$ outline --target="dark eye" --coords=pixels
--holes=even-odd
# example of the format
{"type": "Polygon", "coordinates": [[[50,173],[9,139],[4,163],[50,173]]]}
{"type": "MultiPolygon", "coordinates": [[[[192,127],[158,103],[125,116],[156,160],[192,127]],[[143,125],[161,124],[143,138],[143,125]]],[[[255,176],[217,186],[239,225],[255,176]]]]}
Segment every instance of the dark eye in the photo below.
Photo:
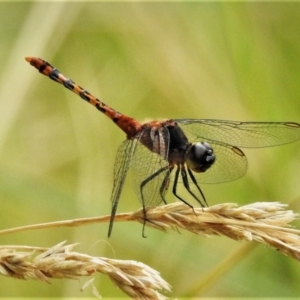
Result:
{"type": "Polygon", "coordinates": [[[191,145],[188,149],[186,153],[186,160],[187,166],[191,169],[196,172],[205,172],[215,161],[215,156],[212,148],[208,143],[204,142],[198,142],[196,143],[191,145]]]}

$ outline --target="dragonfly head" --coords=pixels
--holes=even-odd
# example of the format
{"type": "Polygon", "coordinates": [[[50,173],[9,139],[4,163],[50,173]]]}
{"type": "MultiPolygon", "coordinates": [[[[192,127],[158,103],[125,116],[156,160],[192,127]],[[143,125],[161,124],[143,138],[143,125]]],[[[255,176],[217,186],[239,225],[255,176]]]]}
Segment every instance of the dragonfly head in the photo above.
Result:
{"type": "Polygon", "coordinates": [[[186,163],[189,168],[195,172],[200,173],[200,172],[204,172],[211,167],[211,166],[215,161],[215,156],[212,148],[208,143],[204,142],[198,142],[193,144],[187,149],[186,156],[186,163]]]}

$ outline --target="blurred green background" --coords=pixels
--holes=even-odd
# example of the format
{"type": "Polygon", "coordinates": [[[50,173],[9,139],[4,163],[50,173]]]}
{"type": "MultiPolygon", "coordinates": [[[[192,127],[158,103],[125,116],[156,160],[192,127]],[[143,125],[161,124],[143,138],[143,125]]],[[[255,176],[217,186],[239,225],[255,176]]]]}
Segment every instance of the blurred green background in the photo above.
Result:
{"type": "MultiPolygon", "coordinates": [[[[126,137],[110,120],[72,93],[41,75],[24,60],[24,56],[38,56],[48,61],[69,77],[118,111],[141,120],[149,118],[207,118],[252,121],[300,121],[300,3],[294,3],[116,3],[53,3],[8,3],[0,3],[0,115],[0,177],[1,229],[36,223],[109,214],[114,160],[118,146],[126,137]]],[[[171,297],[294,297],[300,295],[299,263],[267,247],[253,243],[238,243],[222,237],[206,238],[183,232],[164,233],[147,229],[147,239],[142,238],[142,225],[135,223],[115,223],[112,238],[107,239],[107,223],[79,228],[61,228],[20,233],[1,237],[1,244],[16,244],[49,247],[66,239],[70,243],[80,243],[76,250],[92,255],[141,261],[160,271],[162,276],[174,288],[171,297]]],[[[299,143],[275,148],[245,151],[249,160],[249,170],[241,180],[219,185],[202,185],[210,205],[225,202],[244,204],[259,201],[282,201],[296,212],[300,212],[299,183],[300,156],[299,143]]],[[[90,297],[92,290],[78,291],[85,281],[53,280],[51,286],[41,282],[23,281],[0,277],[0,297],[90,297]]],[[[118,212],[132,211],[140,207],[129,178],[123,191],[118,212]]],[[[97,275],[95,284],[103,297],[123,297],[122,293],[103,276],[97,275]]],[[[168,199],[173,202],[174,198],[169,192],[168,199]]]]}

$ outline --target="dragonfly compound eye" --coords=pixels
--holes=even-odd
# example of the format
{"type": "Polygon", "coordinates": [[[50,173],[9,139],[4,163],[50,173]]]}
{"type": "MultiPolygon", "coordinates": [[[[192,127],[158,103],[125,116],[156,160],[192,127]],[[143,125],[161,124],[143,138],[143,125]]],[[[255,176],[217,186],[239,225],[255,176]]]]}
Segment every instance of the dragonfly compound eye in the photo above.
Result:
{"type": "Polygon", "coordinates": [[[200,172],[204,172],[211,167],[211,166],[215,161],[215,156],[212,148],[208,143],[204,142],[199,142],[192,144],[188,149],[186,155],[186,162],[188,167],[194,171],[200,173],[200,172]]]}

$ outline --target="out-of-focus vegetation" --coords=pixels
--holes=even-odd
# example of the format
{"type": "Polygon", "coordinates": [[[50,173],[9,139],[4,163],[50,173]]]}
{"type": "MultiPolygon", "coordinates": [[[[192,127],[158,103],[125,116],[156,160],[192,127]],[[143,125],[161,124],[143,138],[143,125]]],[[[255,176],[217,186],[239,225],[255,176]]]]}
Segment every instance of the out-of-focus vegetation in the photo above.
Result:
{"type": "MultiPolygon", "coordinates": [[[[1,229],[36,223],[109,214],[114,160],[118,146],[125,138],[124,134],[108,119],[75,95],[41,75],[24,60],[24,56],[38,56],[50,62],[66,75],[120,112],[141,120],[149,118],[208,118],[253,121],[300,121],[300,3],[138,3],[134,2],[76,3],[8,3],[0,3],[0,64],[0,177],[1,229]]],[[[160,271],[162,275],[173,287],[172,297],[294,297],[300,294],[299,263],[261,245],[251,244],[247,246],[222,238],[207,239],[183,232],[166,234],[150,229],[146,230],[147,239],[142,238],[142,227],[138,224],[115,223],[112,238],[107,240],[107,224],[73,229],[56,229],[23,233],[1,237],[1,244],[17,244],[49,247],[63,240],[81,243],[77,250],[94,255],[141,261],[160,271]]],[[[202,186],[209,203],[234,202],[241,204],[259,201],[279,201],[289,204],[296,212],[300,211],[299,186],[300,152],[299,143],[276,148],[245,151],[249,159],[249,169],[246,176],[232,183],[202,186]]],[[[91,291],[78,292],[83,282],[54,280],[50,286],[42,282],[21,281],[0,277],[0,296],[59,297],[91,296],[91,291]]],[[[136,209],[140,206],[128,177],[121,198],[119,212],[136,209]]],[[[95,283],[102,296],[123,296],[105,277],[97,276],[95,283]]],[[[175,201],[170,192],[167,199],[175,201]]]]}

